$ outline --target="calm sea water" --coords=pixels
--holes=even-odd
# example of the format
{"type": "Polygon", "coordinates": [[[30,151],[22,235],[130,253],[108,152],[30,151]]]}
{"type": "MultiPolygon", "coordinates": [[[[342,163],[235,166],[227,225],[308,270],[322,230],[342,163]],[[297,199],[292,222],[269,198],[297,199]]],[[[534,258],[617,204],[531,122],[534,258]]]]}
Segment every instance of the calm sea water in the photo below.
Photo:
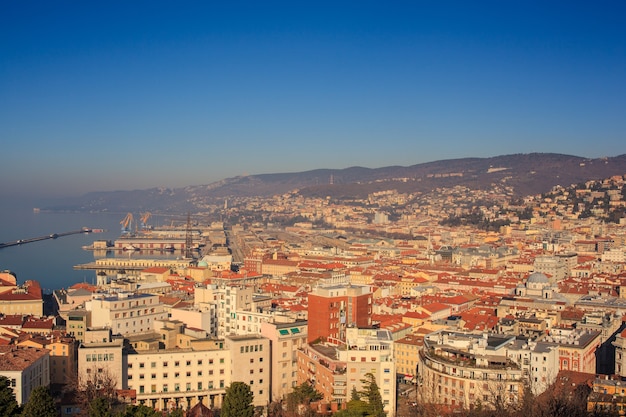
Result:
{"type": "MultiPolygon", "coordinates": [[[[0,249],[0,270],[9,270],[16,273],[18,284],[30,279],[38,280],[45,292],[49,292],[54,289],[65,288],[77,282],[95,282],[95,272],[88,270],[74,270],[74,265],[95,261],[94,251],[83,250],[83,246],[91,245],[95,240],[109,240],[113,241],[121,235],[120,221],[124,218],[125,214],[60,213],[44,212],[35,213],[32,207],[22,208],[0,206],[0,242],[5,242],[77,230],[83,227],[106,229],[104,233],[77,234],[0,249]]],[[[116,256],[111,253],[107,256],[116,256]]]]}

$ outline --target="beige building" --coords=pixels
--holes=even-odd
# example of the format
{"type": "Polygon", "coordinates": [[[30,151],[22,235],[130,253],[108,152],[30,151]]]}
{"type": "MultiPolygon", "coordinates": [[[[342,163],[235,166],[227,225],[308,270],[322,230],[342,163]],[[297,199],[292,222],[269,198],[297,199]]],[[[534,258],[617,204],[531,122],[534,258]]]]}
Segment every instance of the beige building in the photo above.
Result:
{"type": "Polygon", "coordinates": [[[37,281],[29,280],[22,285],[17,287],[11,286],[6,286],[0,287],[0,314],[9,315],[30,315],[38,317],[43,316],[43,296],[41,288],[37,281]]]}
{"type": "Polygon", "coordinates": [[[19,406],[25,404],[28,400],[33,389],[40,386],[49,386],[50,382],[49,371],[49,350],[34,347],[12,346],[0,346],[0,375],[5,376],[9,380],[19,406]]]}
{"type": "Polygon", "coordinates": [[[270,380],[271,386],[270,401],[279,401],[285,398],[297,384],[297,356],[296,351],[302,348],[306,343],[307,331],[307,321],[295,321],[284,323],[274,323],[266,322],[261,324],[261,335],[265,337],[270,341],[271,355],[271,376],[270,380]]]}
{"type": "Polygon", "coordinates": [[[270,340],[259,335],[230,335],[225,338],[226,345],[229,355],[230,377],[228,381],[228,385],[238,381],[248,384],[254,396],[253,402],[254,406],[259,407],[268,406],[270,397],[271,362],[270,347],[270,340]]]}
{"type": "Polygon", "coordinates": [[[155,321],[162,320],[167,318],[167,313],[163,304],[159,302],[159,298],[157,295],[145,294],[140,294],[118,293],[120,294],[106,295],[98,294],[90,301],[86,303],[86,310],[91,311],[91,326],[96,327],[109,327],[114,334],[128,335],[153,331],[155,321]]]}
{"type": "Polygon", "coordinates": [[[393,357],[393,347],[394,343],[390,331],[372,328],[364,329],[354,328],[347,328],[346,344],[335,345],[326,343],[308,344],[297,350],[298,370],[297,376],[298,384],[309,382],[315,388],[322,393],[324,400],[338,408],[342,408],[349,401],[352,390],[361,391],[367,374],[373,374],[380,391],[385,411],[388,417],[394,417],[396,412],[396,369],[393,357]]]}
{"type": "Polygon", "coordinates": [[[415,375],[418,363],[419,363],[419,352],[423,345],[423,336],[409,335],[401,339],[395,341],[394,348],[394,352],[396,367],[396,371],[399,377],[404,379],[405,382],[411,382],[415,381],[415,375]]]}
{"type": "Polygon", "coordinates": [[[125,339],[111,338],[109,329],[89,330],[85,343],[78,349],[79,379],[83,384],[87,381],[102,383],[108,379],[112,381],[117,389],[135,390],[137,402],[162,411],[180,407],[187,410],[200,402],[209,407],[221,407],[226,388],[235,380],[249,384],[254,396],[254,406],[268,405],[269,397],[271,360],[269,340],[260,336],[233,336],[222,339],[203,338],[204,333],[184,328],[183,323],[172,321],[160,321],[156,332],[133,335],[125,339]]]}
{"type": "Polygon", "coordinates": [[[27,346],[42,349],[46,349],[50,351],[49,370],[50,383],[62,385],[68,383],[76,374],[76,352],[77,348],[75,339],[71,337],[67,337],[56,332],[52,334],[44,336],[32,336],[28,339],[19,342],[18,346],[27,346]]]}
{"type": "Polygon", "coordinates": [[[424,336],[424,345],[420,352],[420,361],[417,368],[418,394],[424,402],[437,404],[459,410],[468,410],[479,404],[484,407],[495,408],[498,401],[502,406],[514,405],[520,401],[523,394],[524,379],[522,370],[517,364],[507,357],[507,347],[515,340],[514,336],[475,334],[440,330],[424,336]]]}

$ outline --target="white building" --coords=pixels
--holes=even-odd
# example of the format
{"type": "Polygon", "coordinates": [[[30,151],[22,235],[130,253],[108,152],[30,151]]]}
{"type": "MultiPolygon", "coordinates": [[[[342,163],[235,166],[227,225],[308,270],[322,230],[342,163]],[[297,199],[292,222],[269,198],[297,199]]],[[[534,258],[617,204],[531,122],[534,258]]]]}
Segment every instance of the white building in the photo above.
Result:
{"type": "Polygon", "coordinates": [[[114,334],[130,335],[140,333],[144,333],[152,331],[156,320],[162,320],[167,318],[167,313],[163,304],[159,302],[159,296],[150,294],[138,294],[121,293],[110,295],[96,294],[91,301],[86,302],[86,310],[91,311],[91,326],[98,328],[103,327],[109,327],[114,334]]]}
{"type": "Polygon", "coordinates": [[[15,395],[16,400],[19,405],[25,404],[28,400],[33,389],[40,386],[49,386],[50,382],[49,369],[50,364],[49,355],[50,351],[46,349],[18,346],[0,346],[0,375],[5,376],[10,381],[10,385],[15,395]]]}

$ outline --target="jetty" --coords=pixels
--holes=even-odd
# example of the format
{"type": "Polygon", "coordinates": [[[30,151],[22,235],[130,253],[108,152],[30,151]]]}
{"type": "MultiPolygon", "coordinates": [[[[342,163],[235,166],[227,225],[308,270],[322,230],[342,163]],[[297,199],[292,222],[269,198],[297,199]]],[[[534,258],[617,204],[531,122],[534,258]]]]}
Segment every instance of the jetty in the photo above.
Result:
{"type": "Polygon", "coordinates": [[[29,243],[50,239],[55,239],[60,237],[78,234],[89,233],[93,231],[91,228],[84,227],[81,229],[67,232],[59,233],[55,233],[43,236],[36,237],[23,239],[2,243],[0,243],[0,249],[12,246],[16,246],[29,243]]]}

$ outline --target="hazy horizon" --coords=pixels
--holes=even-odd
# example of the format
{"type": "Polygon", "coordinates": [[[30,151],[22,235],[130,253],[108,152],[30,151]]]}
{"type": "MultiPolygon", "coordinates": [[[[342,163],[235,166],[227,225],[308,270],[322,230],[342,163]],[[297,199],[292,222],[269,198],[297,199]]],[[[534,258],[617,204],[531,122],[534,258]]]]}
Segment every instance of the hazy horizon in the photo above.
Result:
{"type": "Polygon", "coordinates": [[[440,160],[537,152],[565,154],[592,158],[626,153],[626,28],[621,21],[626,5],[615,0],[599,5],[565,2],[511,4],[499,2],[401,2],[382,5],[378,2],[297,4],[285,2],[209,4],[199,3],[170,4],[149,2],[86,4],[63,2],[11,2],[0,5],[0,34],[11,41],[0,44],[0,133],[4,158],[0,170],[0,196],[25,200],[37,197],[76,196],[91,192],[202,185],[241,175],[362,167],[406,166],[440,160]]]}

